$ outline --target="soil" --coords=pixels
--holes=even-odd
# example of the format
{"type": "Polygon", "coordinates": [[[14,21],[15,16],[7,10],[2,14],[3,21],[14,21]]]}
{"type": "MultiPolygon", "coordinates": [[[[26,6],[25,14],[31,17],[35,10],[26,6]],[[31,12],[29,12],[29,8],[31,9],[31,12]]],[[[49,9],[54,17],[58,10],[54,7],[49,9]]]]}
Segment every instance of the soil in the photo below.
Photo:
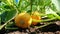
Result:
{"type": "MultiPolygon", "coordinates": [[[[60,21],[56,21],[55,24],[51,24],[42,28],[34,28],[32,27],[24,29],[20,28],[16,30],[8,30],[2,29],[0,32],[0,34],[60,34],[60,21]]],[[[39,27],[39,24],[38,25],[39,27]]]]}

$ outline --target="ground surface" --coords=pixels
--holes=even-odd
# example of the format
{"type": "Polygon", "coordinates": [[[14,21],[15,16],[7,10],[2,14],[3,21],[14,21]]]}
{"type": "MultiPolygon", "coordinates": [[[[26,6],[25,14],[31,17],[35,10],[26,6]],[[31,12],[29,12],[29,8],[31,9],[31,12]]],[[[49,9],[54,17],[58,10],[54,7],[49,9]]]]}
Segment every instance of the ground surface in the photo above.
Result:
{"type": "Polygon", "coordinates": [[[60,21],[57,21],[56,24],[51,24],[47,26],[42,28],[38,28],[38,29],[30,27],[30,29],[21,29],[21,28],[17,30],[4,30],[4,29],[0,31],[0,34],[60,34],[60,21]]]}

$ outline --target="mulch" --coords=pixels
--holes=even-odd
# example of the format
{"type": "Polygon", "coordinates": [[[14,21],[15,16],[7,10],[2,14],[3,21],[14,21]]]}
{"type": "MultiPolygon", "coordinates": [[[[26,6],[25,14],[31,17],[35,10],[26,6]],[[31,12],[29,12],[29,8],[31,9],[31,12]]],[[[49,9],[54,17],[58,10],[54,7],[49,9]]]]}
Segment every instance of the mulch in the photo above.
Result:
{"type": "Polygon", "coordinates": [[[37,28],[39,29],[31,27],[29,28],[24,29],[20,28],[16,30],[8,30],[2,29],[0,32],[0,34],[60,34],[60,21],[57,21],[56,24],[51,24],[42,28],[37,28]]]}

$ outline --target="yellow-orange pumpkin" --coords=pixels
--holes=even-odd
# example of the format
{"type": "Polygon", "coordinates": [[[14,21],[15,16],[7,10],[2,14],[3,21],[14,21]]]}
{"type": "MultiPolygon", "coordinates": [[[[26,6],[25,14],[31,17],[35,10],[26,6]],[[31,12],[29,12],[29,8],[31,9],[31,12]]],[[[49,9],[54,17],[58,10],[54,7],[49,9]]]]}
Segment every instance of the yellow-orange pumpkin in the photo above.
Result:
{"type": "Polygon", "coordinates": [[[17,26],[22,28],[26,28],[30,27],[32,20],[31,16],[27,13],[21,13],[17,15],[15,19],[16,25],[17,26]]]}
{"type": "MultiPolygon", "coordinates": [[[[36,10],[31,17],[33,18],[31,19],[40,20],[41,20],[41,17],[37,15],[39,14],[36,10]]],[[[37,25],[38,22],[32,22],[32,25],[37,25]]]]}

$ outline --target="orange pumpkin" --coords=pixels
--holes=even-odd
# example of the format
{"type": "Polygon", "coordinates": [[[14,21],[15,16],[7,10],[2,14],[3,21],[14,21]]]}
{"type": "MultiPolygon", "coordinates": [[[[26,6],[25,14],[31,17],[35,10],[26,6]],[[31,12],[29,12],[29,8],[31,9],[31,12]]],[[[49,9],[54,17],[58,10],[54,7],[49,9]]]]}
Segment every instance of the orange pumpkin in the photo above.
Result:
{"type": "Polygon", "coordinates": [[[20,13],[20,14],[16,16],[15,20],[16,24],[16,26],[23,28],[27,28],[30,27],[32,20],[31,16],[27,13],[20,13]]]}
{"type": "MultiPolygon", "coordinates": [[[[33,18],[31,19],[40,20],[41,20],[41,17],[37,15],[39,14],[36,10],[31,17],[33,18]]],[[[37,25],[39,23],[37,22],[32,22],[32,25],[37,25]]]]}

